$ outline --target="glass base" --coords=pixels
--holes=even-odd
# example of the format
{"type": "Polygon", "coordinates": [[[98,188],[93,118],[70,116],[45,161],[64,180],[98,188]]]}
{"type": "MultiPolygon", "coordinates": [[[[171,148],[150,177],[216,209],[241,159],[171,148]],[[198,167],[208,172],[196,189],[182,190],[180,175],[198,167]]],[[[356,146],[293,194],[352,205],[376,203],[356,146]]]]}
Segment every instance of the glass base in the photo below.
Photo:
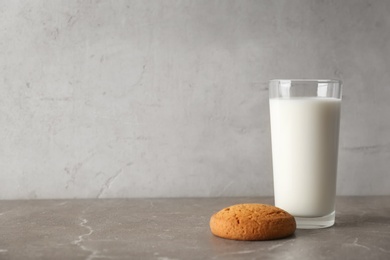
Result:
{"type": "Polygon", "coordinates": [[[334,210],[331,214],[321,217],[295,217],[296,222],[298,230],[299,229],[317,229],[330,227],[334,225],[335,221],[335,212],[334,210]]]}

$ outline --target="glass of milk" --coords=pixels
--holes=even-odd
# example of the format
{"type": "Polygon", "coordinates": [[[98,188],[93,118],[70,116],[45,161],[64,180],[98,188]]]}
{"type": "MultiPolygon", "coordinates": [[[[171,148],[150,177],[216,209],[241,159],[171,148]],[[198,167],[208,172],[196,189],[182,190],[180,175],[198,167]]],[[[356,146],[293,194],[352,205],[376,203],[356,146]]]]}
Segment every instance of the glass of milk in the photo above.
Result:
{"type": "Polygon", "coordinates": [[[325,228],[334,225],[335,219],[335,203],[339,129],[342,82],[337,80],[277,79],[270,81],[269,87],[273,170],[274,184],[275,205],[287,211],[295,217],[298,228],[305,229],[325,228]]]}

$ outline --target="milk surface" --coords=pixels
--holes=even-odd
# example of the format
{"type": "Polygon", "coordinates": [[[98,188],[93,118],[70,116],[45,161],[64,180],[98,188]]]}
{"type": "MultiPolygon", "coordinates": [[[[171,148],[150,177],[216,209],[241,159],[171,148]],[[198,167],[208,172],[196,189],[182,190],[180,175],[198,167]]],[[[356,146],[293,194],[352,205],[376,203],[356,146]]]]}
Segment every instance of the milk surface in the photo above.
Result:
{"type": "Polygon", "coordinates": [[[336,190],[336,181],[338,146],[340,108],[341,100],[334,98],[276,98],[270,99],[271,128],[274,181],[275,205],[298,217],[318,217],[328,215],[334,211],[334,202],[336,190]]]}

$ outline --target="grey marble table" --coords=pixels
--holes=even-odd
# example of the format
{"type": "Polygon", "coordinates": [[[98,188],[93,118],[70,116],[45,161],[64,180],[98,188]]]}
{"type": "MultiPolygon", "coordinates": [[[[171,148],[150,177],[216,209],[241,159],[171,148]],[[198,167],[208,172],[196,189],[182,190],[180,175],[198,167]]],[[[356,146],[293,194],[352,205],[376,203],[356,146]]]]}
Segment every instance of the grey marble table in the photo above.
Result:
{"type": "Polygon", "coordinates": [[[181,259],[351,259],[390,259],[390,196],[385,197],[337,197],[337,210],[336,225],[332,228],[317,230],[297,230],[294,236],[281,240],[257,242],[248,242],[227,240],[215,237],[210,233],[208,223],[210,215],[222,208],[237,203],[252,202],[273,204],[272,198],[219,198],[185,199],[118,199],[84,200],[41,200],[19,201],[0,201],[0,219],[1,223],[0,240],[0,259],[154,259],[158,260],[181,259]]]}

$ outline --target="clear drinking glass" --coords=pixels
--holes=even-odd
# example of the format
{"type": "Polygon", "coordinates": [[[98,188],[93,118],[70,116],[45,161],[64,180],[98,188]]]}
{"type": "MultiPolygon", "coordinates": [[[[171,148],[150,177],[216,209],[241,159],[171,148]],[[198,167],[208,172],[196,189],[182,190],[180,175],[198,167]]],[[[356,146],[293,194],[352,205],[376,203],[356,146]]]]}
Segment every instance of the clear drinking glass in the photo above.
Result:
{"type": "Polygon", "coordinates": [[[269,88],[273,170],[275,205],[287,211],[295,217],[297,224],[297,228],[306,229],[324,228],[334,225],[335,219],[335,204],[339,130],[342,84],[340,80],[325,80],[281,79],[271,80],[269,88]]]}

